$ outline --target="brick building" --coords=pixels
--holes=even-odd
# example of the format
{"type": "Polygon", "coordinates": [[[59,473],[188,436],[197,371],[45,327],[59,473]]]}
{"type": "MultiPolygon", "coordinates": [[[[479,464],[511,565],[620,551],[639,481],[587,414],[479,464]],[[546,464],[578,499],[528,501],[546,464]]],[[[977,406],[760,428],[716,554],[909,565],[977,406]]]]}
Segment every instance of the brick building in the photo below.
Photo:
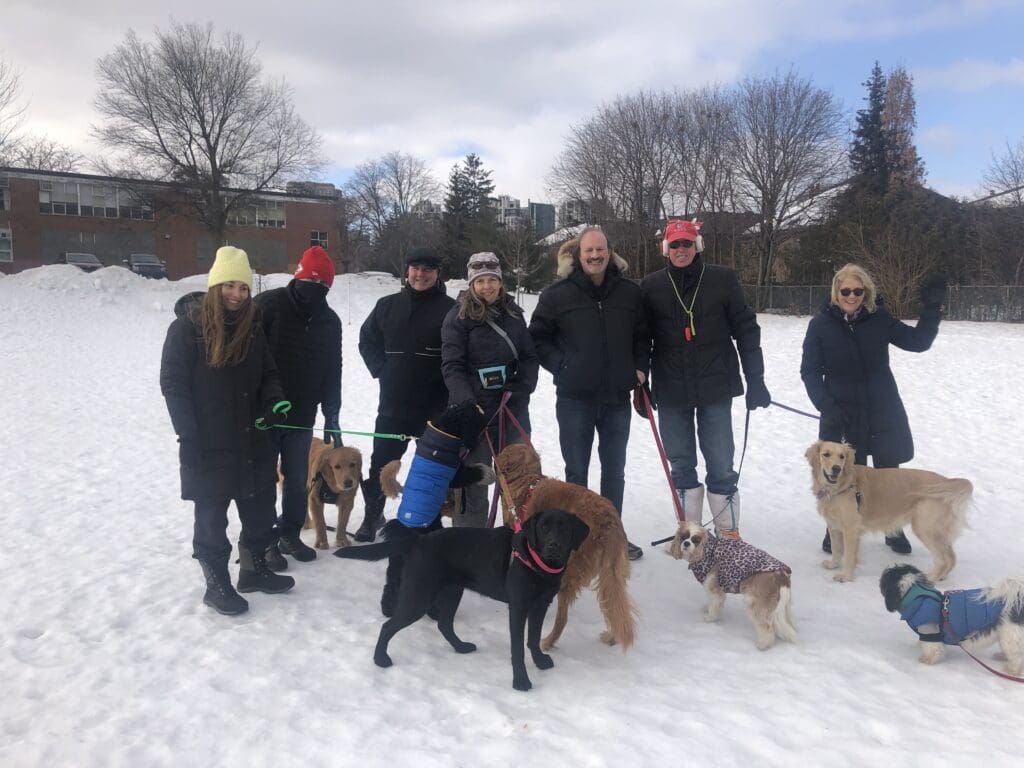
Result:
{"type": "MultiPolygon", "coordinates": [[[[86,252],[95,254],[104,265],[122,265],[130,253],[152,253],[165,262],[169,279],[208,272],[217,246],[205,226],[172,207],[175,193],[172,185],[93,175],[0,167],[0,271],[10,273],[55,262],[60,252],[86,252]]],[[[288,192],[265,192],[258,195],[252,206],[233,212],[225,232],[226,242],[246,250],[255,271],[263,273],[290,271],[311,243],[325,246],[341,274],[349,269],[341,250],[344,201],[332,184],[290,183],[288,192]]]]}

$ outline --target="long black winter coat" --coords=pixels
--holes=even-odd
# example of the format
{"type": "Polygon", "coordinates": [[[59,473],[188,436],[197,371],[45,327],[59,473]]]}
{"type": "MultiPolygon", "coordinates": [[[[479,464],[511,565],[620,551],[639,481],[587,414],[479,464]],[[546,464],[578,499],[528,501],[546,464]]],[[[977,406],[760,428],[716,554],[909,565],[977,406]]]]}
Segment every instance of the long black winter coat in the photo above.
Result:
{"type": "Polygon", "coordinates": [[[646,318],[652,337],[652,387],[655,400],[659,405],[675,407],[704,406],[741,395],[744,391],[739,364],[747,381],[763,380],[764,365],[760,342],[760,330],[754,311],[748,306],[735,273],[728,268],[708,264],[698,255],[690,265],[682,269],[670,266],[649,275],[641,283],[646,318]],[[694,298],[695,334],[690,342],[685,340],[685,331],[690,321],[672,286],[673,279],[684,303],[689,307],[694,298]]]}
{"type": "Polygon", "coordinates": [[[285,396],[293,405],[288,420],[289,425],[311,427],[315,423],[317,406],[321,405],[326,420],[338,420],[342,402],[342,328],[337,314],[323,301],[311,307],[296,296],[294,279],[288,286],[271,290],[258,295],[255,300],[261,311],[263,329],[277,368],[285,396]]]}
{"type": "Polygon", "coordinates": [[[529,329],[542,366],[552,373],[558,394],[575,399],[605,402],[620,402],[635,386],[636,370],[648,370],[650,342],[644,321],[640,286],[622,276],[615,265],[610,263],[601,286],[597,286],[577,267],[565,278],[544,289],[532,314],[529,329]]]}
{"type": "Polygon", "coordinates": [[[512,395],[509,401],[509,409],[526,426],[528,422],[528,408],[530,395],[536,387],[539,368],[539,361],[531,337],[520,310],[507,295],[502,300],[503,308],[494,321],[507,334],[518,350],[518,364],[509,345],[487,323],[458,318],[459,307],[455,305],[448,313],[442,327],[442,370],[449,393],[449,403],[457,404],[474,398],[490,417],[498,407],[503,390],[484,390],[477,371],[481,368],[503,365],[513,372],[505,387],[512,395]]]}
{"type": "Polygon", "coordinates": [[[441,370],[441,327],[446,315],[456,302],[445,293],[443,284],[439,282],[427,291],[416,291],[406,285],[399,293],[381,297],[360,329],[359,351],[371,375],[380,381],[379,415],[395,418],[406,418],[420,423],[444,408],[448,396],[441,370]]]}
{"type": "Polygon", "coordinates": [[[826,302],[809,324],[804,341],[800,371],[808,396],[823,416],[819,431],[819,439],[838,441],[842,435],[830,431],[827,416],[839,409],[846,421],[846,440],[857,449],[857,461],[864,464],[870,455],[877,466],[895,466],[913,459],[914,446],[906,412],[890,367],[889,344],[908,351],[921,352],[929,348],[938,332],[939,310],[923,310],[915,328],[896,319],[880,304],[872,314],[862,310],[851,323],[846,322],[839,307],[826,302]]]}
{"type": "Polygon", "coordinates": [[[163,348],[160,373],[160,385],[176,433],[182,442],[196,441],[201,456],[196,468],[181,467],[181,497],[186,500],[247,498],[274,485],[277,479],[276,460],[266,433],[255,428],[254,422],[267,408],[283,398],[277,371],[262,329],[256,324],[248,354],[238,365],[214,369],[209,366],[202,338],[190,315],[204,294],[196,293],[180,298],[175,307],[176,318],[169,327],[163,348]]]}

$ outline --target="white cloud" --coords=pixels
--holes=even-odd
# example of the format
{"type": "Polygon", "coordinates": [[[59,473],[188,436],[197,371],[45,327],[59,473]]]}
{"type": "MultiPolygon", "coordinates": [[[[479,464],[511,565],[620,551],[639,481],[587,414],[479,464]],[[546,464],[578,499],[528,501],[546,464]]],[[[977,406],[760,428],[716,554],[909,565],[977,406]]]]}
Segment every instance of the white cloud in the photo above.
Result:
{"type": "Polygon", "coordinates": [[[947,156],[955,155],[959,149],[963,138],[957,129],[948,125],[934,125],[919,132],[917,142],[921,150],[947,156]]]}
{"type": "Polygon", "coordinates": [[[1024,59],[1014,58],[1006,62],[998,62],[964,58],[940,68],[920,68],[914,70],[915,84],[920,88],[938,88],[959,91],[975,91],[997,86],[1024,87],[1024,59]]]}

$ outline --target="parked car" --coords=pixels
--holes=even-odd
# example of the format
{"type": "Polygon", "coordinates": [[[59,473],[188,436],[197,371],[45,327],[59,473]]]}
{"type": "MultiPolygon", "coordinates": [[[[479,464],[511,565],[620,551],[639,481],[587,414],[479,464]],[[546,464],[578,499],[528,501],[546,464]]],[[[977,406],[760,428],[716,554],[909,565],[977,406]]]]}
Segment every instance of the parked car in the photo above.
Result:
{"type": "Polygon", "coordinates": [[[73,265],[86,272],[92,272],[98,270],[104,266],[100,260],[92,253],[76,252],[61,252],[58,256],[55,263],[73,265]]]}
{"type": "Polygon", "coordinates": [[[165,263],[152,254],[142,253],[131,253],[128,258],[123,260],[130,270],[146,278],[166,278],[166,270],[165,263]]]}

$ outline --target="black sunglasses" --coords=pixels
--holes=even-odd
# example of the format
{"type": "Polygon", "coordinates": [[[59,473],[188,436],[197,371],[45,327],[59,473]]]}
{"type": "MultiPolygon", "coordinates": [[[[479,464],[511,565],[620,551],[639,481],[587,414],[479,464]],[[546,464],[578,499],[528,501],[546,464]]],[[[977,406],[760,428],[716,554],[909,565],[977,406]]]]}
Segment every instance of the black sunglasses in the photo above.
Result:
{"type": "Polygon", "coordinates": [[[857,297],[863,296],[865,292],[865,288],[842,288],[839,292],[842,296],[847,297],[851,295],[851,294],[857,297]]]}
{"type": "Polygon", "coordinates": [[[681,240],[676,240],[669,243],[669,249],[678,249],[689,248],[694,245],[694,241],[687,239],[679,239],[681,240]]]}
{"type": "Polygon", "coordinates": [[[481,261],[473,261],[468,264],[469,267],[474,269],[487,268],[495,268],[501,266],[498,260],[483,260],[481,261]]]}

